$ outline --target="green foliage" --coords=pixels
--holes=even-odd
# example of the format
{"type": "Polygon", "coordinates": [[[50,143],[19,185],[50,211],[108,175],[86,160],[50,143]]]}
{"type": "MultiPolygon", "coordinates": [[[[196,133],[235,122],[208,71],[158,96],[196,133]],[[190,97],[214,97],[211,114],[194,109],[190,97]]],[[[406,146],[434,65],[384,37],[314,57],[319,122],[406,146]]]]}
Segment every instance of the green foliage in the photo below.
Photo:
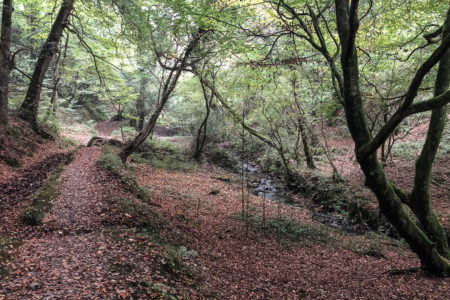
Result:
{"type": "Polygon", "coordinates": [[[412,161],[415,159],[420,152],[423,142],[419,141],[407,141],[405,142],[401,142],[395,143],[392,149],[392,155],[395,156],[401,157],[404,159],[412,161]]]}
{"type": "Polygon", "coordinates": [[[154,138],[151,141],[147,142],[147,146],[143,147],[143,149],[139,153],[131,155],[131,160],[138,163],[142,163],[149,164],[155,167],[171,171],[189,171],[195,168],[195,162],[179,147],[170,141],[154,138]]]}
{"type": "Polygon", "coordinates": [[[220,188],[216,186],[212,186],[210,190],[210,194],[213,195],[219,195],[220,193],[220,188]]]}
{"type": "Polygon", "coordinates": [[[26,207],[22,214],[22,220],[25,224],[32,225],[41,225],[45,216],[50,210],[53,204],[50,202],[60,195],[61,190],[59,184],[59,179],[64,169],[63,165],[59,165],[52,173],[41,188],[35,195],[32,200],[31,204],[26,207]]]}
{"type": "Polygon", "coordinates": [[[61,140],[64,144],[67,147],[74,146],[78,145],[78,143],[75,139],[68,137],[61,136],[61,140]]]}
{"type": "Polygon", "coordinates": [[[136,177],[132,169],[128,169],[123,165],[121,160],[118,155],[119,149],[113,146],[105,145],[103,151],[102,155],[97,162],[99,166],[111,172],[118,177],[121,181],[129,190],[132,193],[138,198],[144,201],[148,201],[151,193],[149,189],[140,186],[136,177]]]}
{"type": "Polygon", "coordinates": [[[169,300],[173,300],[180,299],[176,296],[172,295],[170,291],[171,289],[170,287],[164,284],[160,283],[154,284],[156,283],[151,282],[147,282],[146,285],[150,288],[152,292],[156,293],[158,295],[158,299],[169,300]]]}
{"type": "Polygon", "coordinates": [[[104,147],[102,156],[99,158],[98,163],[100,166],[112,172],[117,175],[121,173],[119,172],[124,169],[124,167],[118,155],[118,149],[112,146],[106,145],[104,147]]]}
{"type": "Polygon", "coordinates": [[[165,247],[165,252],[163,256],[162,263],[165,271],[175,274],[181,274],[186,275],[192,277],[197,273],[194,268],[186,264],[184,260],[190,257],[194,257],[199,256],[197,252],[193,250],[188,250],[185,246],[181,246],[177,247],[177,246],[171,244],[167,244],[165,247]]]}
{"type": "Polygon", "coordinates": [[[21,167],[21,163],[20,163],[19,159],[18,159],[14,157],[5,157],[3,158],[2,158],[8,166],[15,168],[19,168],[21,167]]]}
{"type": "Polygon", "coordinates": [[[127,126],[122,126],[119,128],[114,130],[111,135],[113,139],[122,139],[120,140],[128,141],[132,139],[137,133],[135,129],[135,128],[127,126]]]}
{"type": "Polygon", "coordinates": [[[254,229],[259,231],[264,230],[273,234],[282,239],[293,242],[297,242],[303,245],[311,247],[317,244],[322,245],[331,245],[335,242],[336,238],[332,230],[321,224],[311,223],[302,223],[290,218],[267,218],[264,223],[263,220],[260,216],[251,215],[242,217],[239,213],[239,215],[234,215],[231,217],[244,221],[254,229]]]}
{"type": "Polygon", "coordinates": [[[62,125],[61,124],[61,120],[52,114],[53,115],[47,116],[49,117],[44,117],[45,121],[42,122],[41,125],[44,130],[48,133],[55,137],[58,137],[60,134],[61,129],[62,125]]]}

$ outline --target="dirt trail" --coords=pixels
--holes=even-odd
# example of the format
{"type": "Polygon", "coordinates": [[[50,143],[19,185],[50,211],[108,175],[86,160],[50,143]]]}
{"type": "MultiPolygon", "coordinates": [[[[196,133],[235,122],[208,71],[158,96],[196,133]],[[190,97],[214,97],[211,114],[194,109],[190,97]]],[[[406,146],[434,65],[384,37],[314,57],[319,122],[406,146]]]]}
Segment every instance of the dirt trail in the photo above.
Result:
{"type": "Polygon", "coordinates": [[[98,132],[98,136],[106,139],[110,139],[113,132],[113,131],[119,127],[120,127],[120,122],[102,121],[103,122],[98,122],[96,125],[96,129],[98,132]]]}
{"type": "Polygon", "coordinates": [[[15,252],[11,265],[13,271],[10,276],[0,283],[0,299],[75,299],[112,298],[122,287],[118,278],[109,272],[108,257],[102,253],[113,245],[109,237],[102,233],[101,219],[103,212],[107,210],[107,201],[102,183],[98,178],[98,169],[94,166],[101,153],[101,148],[95,147],[80,150],[73,162],[68,166],[61,177],[62,193],[53,203],[53,207],[51,211],[46,217],[43,225],[35,227],[35,231],[42,231],[42,235],[23,241],[24,245],[15,252]]]}

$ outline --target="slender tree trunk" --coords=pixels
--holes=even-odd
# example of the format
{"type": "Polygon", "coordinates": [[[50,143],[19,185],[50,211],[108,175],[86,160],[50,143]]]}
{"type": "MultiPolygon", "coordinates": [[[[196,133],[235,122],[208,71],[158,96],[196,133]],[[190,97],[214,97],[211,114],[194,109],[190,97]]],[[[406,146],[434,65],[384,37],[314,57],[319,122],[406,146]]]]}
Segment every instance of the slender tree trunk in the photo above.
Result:
{"type": "Polygon", "coordinates": [[[235,112],[227,103],[226,101],[212,83],[206,80],[204,82],[206,86],[210,89],[214,96],[226,111],[231,115],[235,122],[239,124],[244,127],[246,131],[268,145],[274,149],[278,151],[278,148],[276,144],[268,137],[261,134],[254,129],[247,125],[240,115],[235,112]]]}
{"type": "Polygon", "coordinates": [[[25,99],[22,104],[20,114],[22,118],[32,124],[32,125],[37,130],[37,117],[42,85],[46,72],[54,54],[56,53],[58,44],[70,14],[73,9],[74,4],[74,0],[64,0],[45,43],[44,44],[38,57],[25,99]]]}
{"type": "Polygon", "coordinates": [[[196,149],[194,154],[194,158],[198,160],[200,159],[206,139],[207,131],[207,124],[210,114],[211,109],[211,105],[214,95],[211,91],[211,95],[207,95],[206,87],[204,82],[202,76],[199,76],[204,98],[206,111],[206,114],[197,132],[196,143],[196,149]]]}
{"type": "Polygon", "coordinates": [[[60,58],[61,54],[59,53],[56,58],[53,75],[53,83],[54,81],[52,94],[50,100],[50,102],[44,119],[44,123],[52,114],[53,116],[56,111],[56,103],[58,99],[58,89],[60,80],[59,63],[60,58]]]}
{"type": "Polygon", "coordinates": [[[297,76],[294,70],[292,81],[291,79],[292,84],[293,92],[295,103],[299,112],[298,123],[298,128],[300,132],[301,136],[302,143],[307,163],[307,167],[311,169],[315,169],[315,165],[314,163],[313,156],[310,149],[306,132],[304,124],[305,120],[299,97],[297,91],[297,76]]]}
{"type": "Polygon", "coordinates": [[[364,173],[366,180],[366,184],[376,195],[380,206],[380,210],[397,229],[420,259],[423,267],[437,275],[450,276],[450,264],[438,251],[435,244],[426,233],[419,228],[402,207],[402,199],[404,195],[398,192],[388,180],[378,159],[376,153],[366,154],[360,150],[373,139],[368,128],[363,109],[359,83],[359,71],[357,53],[355,44],[356,34],[359,26],[358,15],[358,7],[359,1],[353,0],[350,7],[349,0],[335,0],[338,31],[342,47],[341,56],[341,62],[344,78],[344,107],[348,126],[355,144],[357,159],[364,173]]]}
{"type": "MultiPolygon", "coordinates": [[[[145,116],[145,87],[146,81],[144,77],[142,77],[140,83],[140,93],[136,103],[137,116],[138,118],[136,126],[137,130],[141,131],[142,130],[144,126],[145,116]]],[[[143,73],[142,76],[144,76],[143,73]]]]}
{"type": "Polygon", "coordinates": [[[52,110],[52,114],[56,113],[57,105],[58,105],[59,93],[59,89],[62,75],[64,73],[67,54],[69,41],[69,34],[67,34],[65,40],[64,48],[64,52],[59,54],[55,64],[54,79],[54,89],[50,102],[50,107],[52,110]],[[61,56],[62,54],[62,58],[61,60],[61,56]]]}
{"type": "Polygon", "coordinates": [[[161,97],[155,111],[150,118],[148,122],[145,126],[136,137],[136,138],[123,148],[119,155],[123,163],[125,164],[128,157],[146,140],[148,136],[152,133],[158,119],[166,103],[167,102],[176,86],[178,80],[180,76],[187,64],[187,61],[190,56],[199,43],[201,38],[206,32],[200,29],[196,35],[195,35],[186,48],[182,59],[178,66],[172,68],[168,76],[165,81],[161,95],[161,97]]]}
{"type": "Polygon", "coordinates": [[[308,139],[305,128],[304,129],[303,119],[301,118],[299,118],[298,123],[299,129],[301,136],[302,143],[304,152],[306,158],[307,166],[310,169],[315,169],[314,159],[309,146],[308,139]]]}
{"type": "Polygon", "coordinates": [[[10,53],[12,16],[13,7],[12,0],[4,0],[3,3],[2,19],[1,24],[0,59],[0,124],[8,124],[8,104],[9,88],[9,84],[11,65],[11,51],[10,53]]]}

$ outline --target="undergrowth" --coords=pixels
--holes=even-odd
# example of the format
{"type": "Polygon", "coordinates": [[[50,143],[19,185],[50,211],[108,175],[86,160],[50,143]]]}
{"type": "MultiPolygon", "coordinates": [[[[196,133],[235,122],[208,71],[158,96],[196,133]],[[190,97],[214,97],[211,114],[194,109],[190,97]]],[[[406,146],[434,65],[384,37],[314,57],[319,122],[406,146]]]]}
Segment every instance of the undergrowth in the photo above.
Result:
{"type": "Polygon", "coordinates": [[[99,159],[97,163],[99,166],[111,172],[120,179],[122,183],[126,186],[131,193],[139,199],[145,202],[147,202],[151,193],[149,189],[140,186],[136,177],[134,173],[133,169],[125,167],[122,163],[118,155],[119,149],[113,146],[105,145],[103,149],[103,154],[99,159]]]}
{"type": "Polygon", "coordinates": [[[190,257],[197,257],[198,253],[193,250],[189,250],[184,246],[179,246],[171,244],[164,245],[165,251],[163,255],[162,263],[164,271],[177,275],[180,274],[192,277],[196,275],[196,270],[192,267],[186,264],[184,260],[190,257]]]}
{"type": "Polygon", "coordinates": [[[253,215],[245,216],[237,214],[230,216],[244,222],[253,230],[261,232],[267,232],[274,235],[279,239],[285,242],[294,242],[309,247],[316,245],[328,246],[348,250],[360,255],[371,256],[377,258],[385,258],[383,251],[383,244],[395,247],[400,251],[408,247],[404,241],[391,238],[385,235],[372,232],[366,233],[363,237],[357,236],[328,227],[322,224],[312,223],[301,223],[293,219],[287,217],[279,218],[267,218],[264,223],[262,217],[253,215]]]}
{"type": "Polygon", "coordinates": [[[80,148],[75,149],[75,150],[68,154],[66,159],[62,162],[52,171],[50,175],[47,179],[44,184],[34,195],[32,201],[25,209],[22,213],[21,217],[23,222],[28,225],[41,225],[45,216],[50,210],[52,206],[52,201],[59,196],[61,191],[60,184],[59,180],[61,175],[64,170],[64,166],[70,163],[74,159],[76,151],[80,148]]]}
{"type": "Polygon", "coordinates": [[[139,152],[132,155],[131,157],[131,161],[139,163],[148,164],[161,169],[172,171],[189,171],[195,168],[195,163],[178,147],[174,144],[169,141],[162,140],[158,139],[153,139],[143,146],[139,152]]]}
{"type": "Polygon", "coordinates": [[[306,246],[312,246],[316,244],[325,245],[333,243],[336,239],[333,233],[325,226],[321,224],[309,223],[311,224],[302,223],[290,218],[268,218],[264,221],[260,216],[251,215],[247,216],[243,216],[239,215],[232,215],[231,217],[245,222],[254,230],[268,232],[277,236],[278,238],[293,242],[298,242],[306,246]]]}

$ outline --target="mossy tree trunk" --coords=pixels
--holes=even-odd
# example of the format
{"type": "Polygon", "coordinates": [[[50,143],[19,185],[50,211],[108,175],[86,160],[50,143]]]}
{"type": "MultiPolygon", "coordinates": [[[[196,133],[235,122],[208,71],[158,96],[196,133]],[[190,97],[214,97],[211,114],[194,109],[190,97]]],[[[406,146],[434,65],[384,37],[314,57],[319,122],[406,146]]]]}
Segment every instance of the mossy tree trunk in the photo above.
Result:
{"type": "Polygon", "coordinates": [[[10,50],[11,38],[12,13],[13,9],[13,5],[12,0],[3,0],[3,6],[1,28],[0,55],[0,124],[8,124],[8,108],[9,86],[10,75],[11,65],[11,54],[10,50]]]}
{"type": "MultiPolygon", "coordinates": [[[[425,231],[436,244],[437,249],[439,253],[450,260],[450,253],[446,230],[443,228],[431,206],[430,181],[432,167],[441,141],[445,126],[447,114],[446,105],[433,110],[431,116],[429,127],[424,145],[420,155],[416,162],[416,170],[413,190],[411,194],[410,206],[419,220],[425,231]]],[[[435,87],[434,96],[438,96],[444,93],[449,89],[450,81],[450,48],[444,52],[440,61],[438,71],[435,82],[435,87]]],[[[447,17],[446,21],[443,27],[442,34],[443,39],[450,37],[450,17],[447,17]]]]}
{"type": "MultiPolygon", "coordinates": [[[[418,70],[401,105],[375,137],[372,137],[367,125],[359,83],[359,68],[355,41],[359,25],[358,12],[359,1],[335,0],[338,31],[341,44],[341,62],[344,80],[343,89],[344,93],[344,107],[348,126],[355,144],[355,151],[357,159],[364,173],[367,186],[374,192],[377,197],[381,211],[396,228],[420,259],[423,267],[437,275],[450,276],[450,265],[446,258],[446,249],[439,249],[444,245],[440,240],[445,232],[440,230],[440,225],[431,207],[427,182],[442,131],[442,109],[450,100],[450,95],[447,84],[437,83],[435,96],[428,100],[417,103],[413,103],[423,79],[435,64],[441,61],[437,81],[441,82],[442,78],[448,78],[449,74],[448,61],[449,35],[443,35],[441,44],[418,70]],[[415,179],[415,186],[410,196],[402,191],[388,180],[378,159],[376,152],[402,120],[414,113],[434,109],[427,138],[434,140],[425,142],[424,149],[421,156],[417,162],[418,171],[415,179]],[[410,205],[413,211],[417,215],[424,231],[417,225],[403,208],[403,203],[410,205]]],[[[450,17],[450,9],[444,26],[448,29],[450,17]]]]}
{"type": "Polygon", "coordinates": [[[72,11],[74,6],[74,0],[64,0],[56,18],[52,26],[49,34],[39,54],[27,92],[25,99],[21,105],[20,112],[20,116],[31,124],[36,131],[38,129],[37,122],[37,117],[42,86],[44,78],[50,63],[54,55],[57,51],[57,46],[61,38],[63,31],[67,24],[68,18],[72,11]]]}

